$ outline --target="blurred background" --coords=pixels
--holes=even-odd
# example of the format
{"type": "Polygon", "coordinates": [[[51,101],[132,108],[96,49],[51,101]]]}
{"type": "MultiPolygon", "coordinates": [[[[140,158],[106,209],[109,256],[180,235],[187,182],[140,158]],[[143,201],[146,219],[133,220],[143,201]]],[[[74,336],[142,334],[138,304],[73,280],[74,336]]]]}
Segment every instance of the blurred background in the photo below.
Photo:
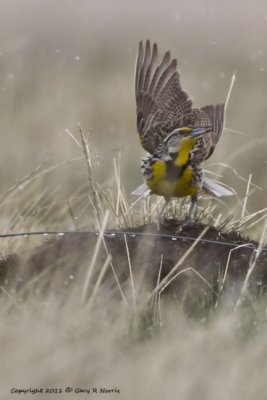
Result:
{"type": "Polygon", "coordinates": [[[115,0],[109,1],[71,0],[15,0],[8,2],[0,0],[0,130],[1,136],[0,159],[0,192],[4,193],[13,185],[49,157],[52,165],[82,157],[55,170],[40,181],[38,189],[32,196],[38,196],[45,188],[52,192],[60,184],[59,196],[63,201],[86,181],[87,171],[81,150],[65,131],[66,128],[79,140],[78,123],[90,134],[89,138],[98,157],[97,178],[100,183],[112,183],[113,171],[113,158],[121,154],[122,183],[130,193],[142,181],[139,165],[144,152],[139,143],[135,122],[135,103],[133,85],[135,60],[138,42],[147,38],[158,43],[161,54],[169,49],[178,60],[182,84],[192,97],[196,107],[224,102],[228,92],[232,75],[236,71],[236,80],[227,110],[225,133],[213,157],[209,162],[211,171],[223,172],[223,181],[231,185],[242,199],[246,191],[246,182],[237,177],[229,168],[223,169],[213,164],[223,162],[236,169],[237,173],[246,179],[252,174],[252,181],[264,190],[256,189],[247,203],[248,212],[254,212],[266,206],[267,168],[267,51],[266,46],[267,24],[267,6],[265,1],[196,0],[155,2],[151,0],[135,1],[115,0]]]}

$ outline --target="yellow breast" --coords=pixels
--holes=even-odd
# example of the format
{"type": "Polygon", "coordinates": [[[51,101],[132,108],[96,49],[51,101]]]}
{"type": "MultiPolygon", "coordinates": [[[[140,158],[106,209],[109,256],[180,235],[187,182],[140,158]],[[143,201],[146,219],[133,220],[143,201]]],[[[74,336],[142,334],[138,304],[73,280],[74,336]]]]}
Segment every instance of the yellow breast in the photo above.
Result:
{"type": "Polygon", "coordinates": [[[198,185],[192,184],[193,172],[192,168],[189,166],[185,169],[180,177],[175,180],[174,179],[170,180],[166,174],[167,170],[166,163],[163,161],[156,161],[152,167],[153,173],[153,177],[146,181],[152,193],[168,197],[183,197],[192,195],[196,194],[199,188],[198,185]]]}

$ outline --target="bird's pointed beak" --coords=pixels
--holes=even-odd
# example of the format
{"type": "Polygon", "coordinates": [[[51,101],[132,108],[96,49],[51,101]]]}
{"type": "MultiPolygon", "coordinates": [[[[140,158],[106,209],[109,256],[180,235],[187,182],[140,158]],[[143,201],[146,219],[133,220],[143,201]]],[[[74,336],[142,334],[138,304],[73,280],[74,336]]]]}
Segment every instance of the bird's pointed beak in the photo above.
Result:
{"type": "Polygon", "coordinates": [[[191,134],[192,137],[198,137],[206,134],[212,131],[212,127],[211,126],[207,126],[205,127],[198,127],[194,128],[194,129],[191,134]]]}

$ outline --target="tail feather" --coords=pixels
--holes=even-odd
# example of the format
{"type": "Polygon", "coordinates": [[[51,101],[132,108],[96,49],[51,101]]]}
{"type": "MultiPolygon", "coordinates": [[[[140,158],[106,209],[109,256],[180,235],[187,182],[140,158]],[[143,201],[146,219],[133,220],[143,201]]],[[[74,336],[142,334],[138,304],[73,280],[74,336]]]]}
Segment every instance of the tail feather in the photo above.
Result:
{"type": "Polygon", "coordinates": [[[233,191],[218,183],[205,177],[204,180],[200,195],[201,194],[207,195],[211,195],[217,197],[222,197],[231,196],[235,194],[234,191],[233,191]]]}
{"type": "Polygon", "coordinates": [[[151,192],[149,188],[146,183],[144,183],[142,184],[136,188],[133,192],[130,193],[133,195],[138,196],[142,196],[146,197],[151,194],[151,192]]]}
{"type": "MultiPolygon", "coordinates": [[[[204,180],[202,188],[199,195],[206,196],[225,197],[229,196],[233,196],[235,193],[234,191],[212,180],[205,177],[204,180]]],[[[142,196],[146,197],[151,194],[151,190],[149,188],[146,183],[143,183],[134,190],[131,194],[137,196],[142,196]]]]}

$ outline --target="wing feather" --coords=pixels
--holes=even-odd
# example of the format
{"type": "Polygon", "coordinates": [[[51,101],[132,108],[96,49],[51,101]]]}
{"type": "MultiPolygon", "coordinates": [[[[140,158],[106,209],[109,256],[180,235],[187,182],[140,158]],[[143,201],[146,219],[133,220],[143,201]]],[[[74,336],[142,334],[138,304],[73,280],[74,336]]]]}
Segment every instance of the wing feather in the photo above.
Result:
{"type": "Polygon", "coordinates": [[[222,134],[224,126],[224,110],[225,108],[224,104],[219,104],[215,106],[210,105],[203,107],[202,108],[202,109],[208,117],[213,128],[213,129],[210,135],[211,137],[211,147],[207,156],[206,159],[210,157],[214,151],[215,148],[222,134]]]}
{"type": "Polygon", "coordinates": [[[212,154],[217,143],[222,133],[224,116],[224,105],[211,106],[207,106],[200,109],[192,108],[192,102],[187,93],[183,91],[180,82],[180,75],[177,69],[177,59],[172,59],[169,51],[166,51],[161,61],[158,61],[158,48],[155,42],[152,47],[149,40],[146,42],[144,47],[142,40],[139,44],[135,72],[135,88],[137,112],[137,127],[139,132],[141,143],[145,150],[152,154],[167,135],[175,129],[184,126],[213,126],[213,133],[202,138],[198,142],[202,148],[201,159],[206,159],[212,154]],[[205,155],[203,152],[203,147],[205,147],[205,155]]]}
{"type": "MultiPolygon", "coordinates": [[[[136,100],[138,97],[139,89],[140,73],[142,68],[143,62],[144,53],[143,48],[143,43],[141,42],[140,41],[139,46],[137,58],[136,65],[135,70],[136,68],[135,75],[135,88],[136,100]]],[[[138,104],[137,105],[138,107],[138,104]]]]}

